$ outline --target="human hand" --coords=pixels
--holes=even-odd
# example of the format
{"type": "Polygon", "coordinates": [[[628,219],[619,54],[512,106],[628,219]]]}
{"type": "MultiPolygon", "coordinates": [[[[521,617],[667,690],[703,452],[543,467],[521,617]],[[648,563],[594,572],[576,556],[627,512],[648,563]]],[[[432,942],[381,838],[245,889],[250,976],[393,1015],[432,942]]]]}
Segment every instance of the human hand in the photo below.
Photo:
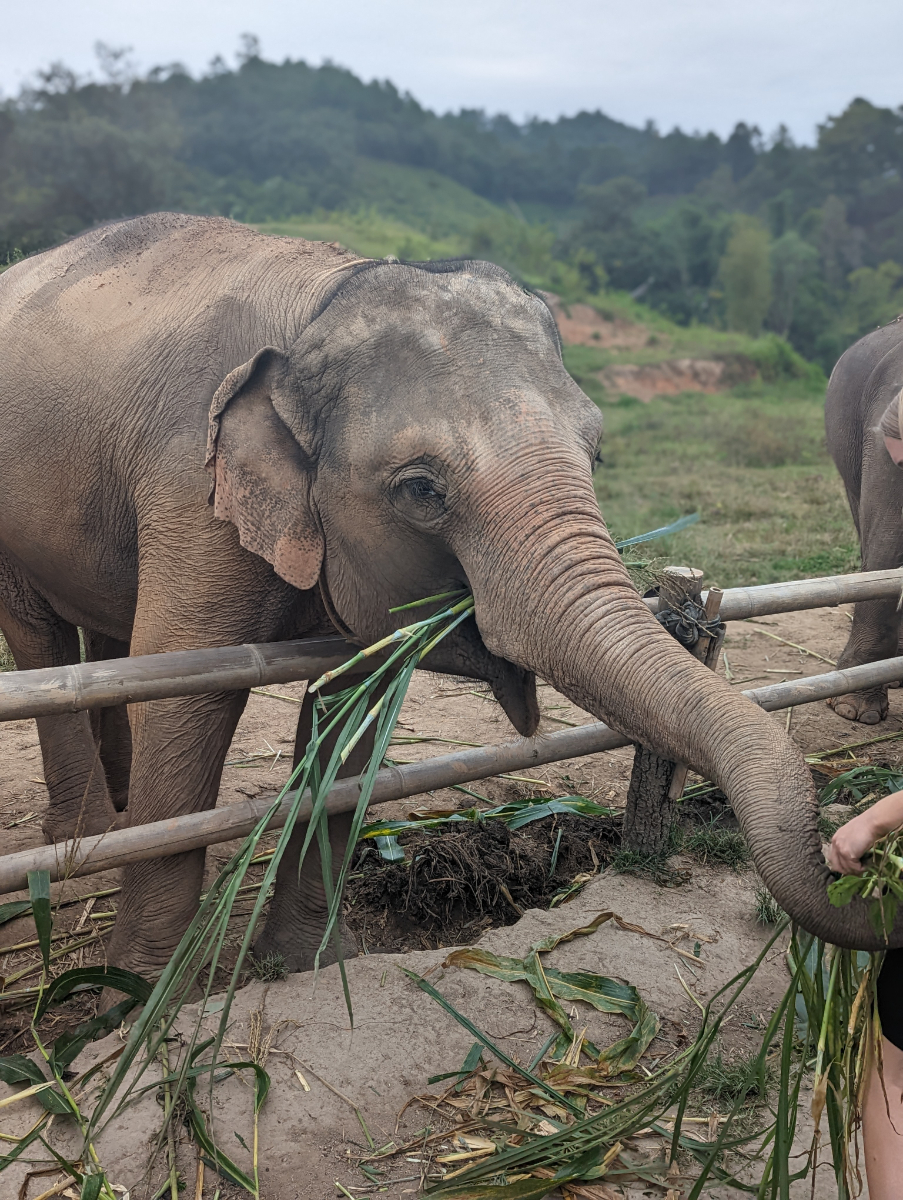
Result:
{"type": "Polygon", "coordinates": [[[833,835],[830,845],[826,848],[825,855],[831,869],[840,874],[850,874],[861,875],[863,871],[861,859],[883,833],[876,827],[870,810],[852,819],[838,829],[833,835]]]}

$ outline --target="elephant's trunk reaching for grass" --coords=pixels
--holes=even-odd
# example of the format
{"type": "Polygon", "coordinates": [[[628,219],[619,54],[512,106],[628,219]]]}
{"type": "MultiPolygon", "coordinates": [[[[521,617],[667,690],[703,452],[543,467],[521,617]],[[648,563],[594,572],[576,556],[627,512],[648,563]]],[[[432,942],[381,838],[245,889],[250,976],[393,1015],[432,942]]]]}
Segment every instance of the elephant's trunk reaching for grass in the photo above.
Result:
{"type": "MultiPolygon", "coordinates": [[[[502,516],[488,520],[479,554],[461,554],[475,593],[477,622],[488,648],[551,683],[573,702],[665,758],[686,763],[719,786],[730,799],[763,880],[775,899],[803,928],[829,942],[860,950],[885,948],[869,923],[865,903],[838,910],[829,903],[826,891],[829,876],[817,827],[817,801],[813,781],[801,753],[776,721],[705,668],[663,630],[632,587],[589,491],[552,489],[546,477],[546,497],[542,521],[529,537],[502,516]]],[[[903,944],[903,922],[898,922],[890,944],[903,944]]]]}

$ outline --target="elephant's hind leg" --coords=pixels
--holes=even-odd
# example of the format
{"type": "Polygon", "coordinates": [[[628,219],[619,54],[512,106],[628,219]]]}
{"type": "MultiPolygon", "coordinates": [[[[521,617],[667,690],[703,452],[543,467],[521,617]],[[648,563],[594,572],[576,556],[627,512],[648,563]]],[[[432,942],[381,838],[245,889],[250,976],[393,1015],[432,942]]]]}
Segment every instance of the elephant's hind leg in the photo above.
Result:
{"type": "MultiPolygon", "coordinates": [[[[40,717],[36,721],[42,752],[45,780],[49,795],[49,808],[42,825],[44,836],[50,842],[102,833],[115,826],[117,814],[110,798],[102,765],[87,712],[40,717]]],[[[37,669],[78,663],[80,656],[77,628],[62,619],[16,567],[0,555],[0,625],[19,670],[37,669]]]]}
{"type": "MultiPolygon", "coordinates": [[[[126,704],[90,710],[91,729],[96,742],[112,802],[118,813],[127,808],[132,754],[131,734],[126,704]]],[[[86,655],[88,661],[96,661],[127,657],[129,653],[129,644],[86,630],[84,634],[86,655]]]]}

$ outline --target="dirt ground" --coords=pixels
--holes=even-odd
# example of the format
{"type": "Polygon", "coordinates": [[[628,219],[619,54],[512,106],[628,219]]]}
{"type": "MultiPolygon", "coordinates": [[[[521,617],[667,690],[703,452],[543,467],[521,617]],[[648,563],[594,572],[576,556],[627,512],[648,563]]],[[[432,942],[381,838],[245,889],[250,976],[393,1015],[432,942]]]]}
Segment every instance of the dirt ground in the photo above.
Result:
{"type": "MultiPolygon", "coordinates": [[[[429,1077],[458,1069],[474,1039],[398,968],[425,975],[446,998],[521,1062],[529,1062],[553,1028],[524,983],[508,983],[442,964],[449,950],[438,937],[423,936],[420,948],[392,954],[363,954],[347,962],[355,1025],[346,1013],[337,967],[325,968],[314,985],[310,976],[294,976],[267,984],[254,980],[239,992],[229,1033],[238,1057],[261,1031],[272,1041],[267,1066],[274,1083],[260,1120],[261,1194],[269,1200],[320,1200],[338,1196],[416,1196],[428,1154],[416,1148],[426,1126],[438,1128],[435,1107],[413,1097],[441,1093],[444,1085],[427,1086],[429,1077]],[[372,1184],[354,1165],[367,1148],[355,1108],[377,1143],[410,1141],[412,1149],[390,1160],[382,1184],[372,1184]]],[[[683,887],[660,887],[647,880],[603,870],[573,901],[551,910],[534,909],[468,940],[502,954],[523,955],[537,938],[574,929],[609,908],[665,942],[606,923],[596,933],[559,946],[549,960],[559,969],[599,971],[634,984],[663,1025],[644,1062],[664,1061],[696,1029],[699,1010],[690,993],[702,1002],[757,954],[769,932],[755,920],[755,875],[682,857],[678,864],[690,877],[683,887]],[[702,946],[697,967],[669,944],[679,926],[702,946]]],[[[733,687],[753,687],[827,671],[844,645],[851,620],[846,607],[763,618],[730,625],[719,673],[729,670],[733,687]]],[[[400,762],[448,752],[457,746],[506,740],[512,733],[498,704],[478,687],[424,673],[416,677],[403,710],[392,758],[400,762]]],[[[227,759],[220,792],[221,805],[279,789],[287,777],[302,683],[252,695],[227,759]]],[[[0,818],[6,853],[38,844],[45,797],[36,729],[32,720],[0,724],[0,818]]],[[[631,748],[539,768],[527,778],[482,780],[472,788],[494,806],[519,796],[580,794],[602,803],[623,807],[631,768],[631,748]]],[[[102,932],[115,908],[118,877],[112,873],[71,882],[59,890],[55,931],[79,930],[77,938],[59,940],[58,971],[102,957],[102,932]]],[[[132,1188],[132,1200],[154,1194],[141,1188],[159,1113],[152,1093],[103,1132],[97,1149],[117,1180],[132,1188]]],[[[789,731],[806,754],[903,731],[903,692],[891,690],[889,719],[877,727],[850,725],[820,703],[793,710],[789,731]]],[[[729,1055],[747,1050],[788,981],[780,948],[775,949],[758,975],[724,1040],[729,1055]]],[[[216,1087],[214,1115],[236,1161],[247,1164],[251,1092],[237,1076],[216,1087]]],[[[37,950],[19,947],[35,936],[30,917],[2,925],[0,968],[8,993],[35,985],[38,969],[37,950]]],[[[448,790],[379,807],[379,817],[403,817],[414,808],[458,808],[480,803],[471,796],[448,790]]],[[[545,685],[540,692],[544,733],[592,719],[545,685]]],[[[574,1023],[609,1041],[626,1033],[624,1022],[577,1004],[574,1023]]],[[[0,1054],[24,1049],[22,1012],[0,1014],[0,1054]]],[[[896,763],[903,759],[903,739],[857,748],[857,760],[896,763]]],[[[86,1012],[86,1000],[61,1006],[46,1031],[51,1038],[86,1012]]],[[[185,1138],[179,1145],[180,1167],[192,1196],[198,1153],[185,1138]]],[[[35,1118],[25,1102],[6,1112],[2,1132],[13,1135],[35,1118]]],[[[26,1176],[18,1163],[0,1176],[0,1196],[13,1198],[26,1176]]],[[[227,859],[234,847],[224,844],[208,855],[208,875],[227,859]]],[[[33,1179],[21,1200],[34,1200],[56,1177],[33,1179]]],[[[73,1136],[57,1121],[53,1141],[64,1152],[73,1136]]],[[[624,1194],[665,1196],[667,1190],[644,1183],[624,1194]]],[[[116,1033],[85,1053],[99,1058],[115,1044],[116,1033]]],[[[218,1182],[208,1170],[202,1195],[212,1200],[218,1182]]],[[[687,1181],[671,1180],[670,1200],[686,1194],[687,1181]]],[[[815,1195],[837,1194],[826,1174],[815,1195]]]]}

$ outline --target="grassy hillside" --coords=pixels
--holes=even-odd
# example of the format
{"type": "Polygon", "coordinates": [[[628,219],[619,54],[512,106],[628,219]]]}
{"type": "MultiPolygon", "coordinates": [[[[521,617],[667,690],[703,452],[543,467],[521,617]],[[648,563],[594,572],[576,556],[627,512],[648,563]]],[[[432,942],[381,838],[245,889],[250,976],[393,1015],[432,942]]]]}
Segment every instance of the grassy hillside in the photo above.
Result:
{"type": "Polygon", "coordinates": [[[596,488],[603,516],[616,537],[628,537],[661,526],[695,510],[701,512],[701,523],[678,535],[650,545],[648,554],[702,568],[708,581],[728,587],[859,570],[859,547],[841,482],[826,449],[823,420],[824,375],[778,338],[719,333],[706,326],[679,327],[629,299],[614,295],[593,304],[611,318],[634,322],[649,331],[644,344],[628,349],[576,345],[564,346],[565,364],[582,388],[597,402],[605,418],[603,461],[596,474],[596,488]],[[684,358],[723,361],[726,379],[739,376],[739,381],[715,394],[660,395],[644,403],[630,396],[613,394],[598,378],[606,368],[623,363],[656,364],[684,358]]]}
{"type": "Polygon", "coordinates": [[[453,257],[464,253],[465,243],[452,237],[434,239],[409,224],[389,218],[374,210],[355,212],[325,212],[258,224],[254,227],[266,234],[326,241],[337,241],[365,257],[378,258],[393,255],[398,258],[414,261],[453,257]]]}
{"type": "Polygon", "coordinates": [[[507,222],[515,219],[503,209],[436,171],[358,158],[354,172],[354,192],[357,203],[342,211],[325,211],[255,224],[264,233],[341,242],[364,256],[381,257],[388,255],[415,261],[456,256],[469,253],[477,230],[486,222],[507,222]]]}

